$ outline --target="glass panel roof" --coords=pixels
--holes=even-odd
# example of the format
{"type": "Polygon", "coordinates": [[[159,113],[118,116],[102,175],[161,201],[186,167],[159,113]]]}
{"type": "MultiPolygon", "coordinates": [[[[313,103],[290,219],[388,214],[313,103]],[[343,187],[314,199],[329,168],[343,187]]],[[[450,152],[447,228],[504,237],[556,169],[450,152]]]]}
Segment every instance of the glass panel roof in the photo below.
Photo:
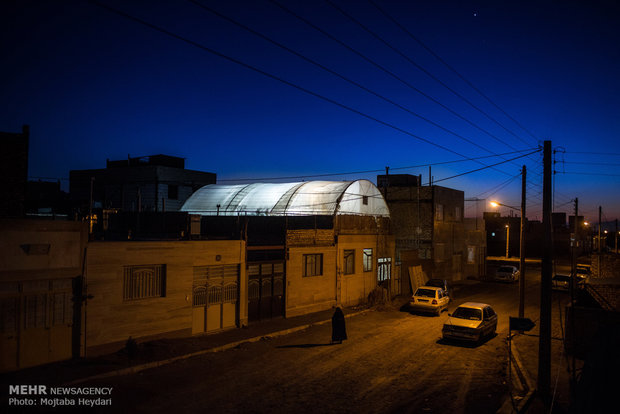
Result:
{"type": "Polygon", "coordinates": [[[260,183],[236,185],[206,185],[195,192],[184,204],[181,210],[195,214],[208,215],[270,215],[274,216],[293,215],[325,215],[344,214],[380,216],[389,217],[389,210],[381,194],[375,185],[366,180],[340,182],[332,181],[315,181],[296,183],[260,183]]]}

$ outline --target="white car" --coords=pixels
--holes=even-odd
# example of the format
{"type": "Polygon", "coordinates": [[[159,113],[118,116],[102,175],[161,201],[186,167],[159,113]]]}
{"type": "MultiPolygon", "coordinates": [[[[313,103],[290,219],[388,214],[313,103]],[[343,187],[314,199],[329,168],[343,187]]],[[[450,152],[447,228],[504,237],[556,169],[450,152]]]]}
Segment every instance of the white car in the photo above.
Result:
{"type": "Polygon", "coordinates": [[[447,309],[450,299],[449,297],[442,288],[431,286],[420,286],[411,298],[410,303],[410,308],[415,311],[434,313],[439,316],[444,309],[447,309]]]}
{"type": "Polygon", "coordinates": [[[443,324],[442,335],[443,339],[453,339],[479,342],[483,337],[495,334],[497,326],[498,319],[497,315],[490,305],[484,303],[470,302],[466,302],[456,308],[454,312],[450,314],[448,320],[443,324]]]}
{"type": "Polygon", "coordinates": [[[514,266],[501,266],[496,270],[495,280],[499,281],[503,281],[512,282],[519,280],[520,273],[518,269],[514,266]]]}

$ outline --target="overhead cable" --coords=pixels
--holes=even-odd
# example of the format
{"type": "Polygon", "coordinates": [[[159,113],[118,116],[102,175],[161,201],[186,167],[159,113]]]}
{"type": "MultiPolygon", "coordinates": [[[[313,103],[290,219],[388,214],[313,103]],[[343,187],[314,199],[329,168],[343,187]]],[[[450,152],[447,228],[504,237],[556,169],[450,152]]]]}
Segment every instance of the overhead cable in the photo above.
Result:
{"type": "MultiPolygon", "coordinates": [[[[395,19],[373,1],[369,0],[369,2],[387,18],[390,20],[428,52],[432,55],[451,71],[457,75],[461,79],[474,90],[485,99],[523,130],[533,138],[537,140],[539,139],[531,133],[531,132],[499,106],[471,82],[450,65],[436,53],[408,30],[395,19]]],[[[510,133],[515,136],[524,142],[526,142],[512,132],[510,133]]],[[[500,124],[499,124],[502,128],[507,129],[500,124]]]]}
{"type": "MultiPolygon", "coordinates": [[[[172,32],[164,28],[148,22],[117,9],[94,0],[90,0],[91,3],[118,15],[138,23],[181,41],[236,64],[244,67],[267,77],[285,84],[303,92],[359,115],[365,118],[373,121],[402,133],[423,142],[465,158],[469,158],[468,157],[456,151],[410,132],[380,119],[320,94],[277,76],[237,59],[217,51],[211,48],[172,32]]],[[[492,167],[476,161],[488,168],[492,167]]]]}
{"type": "MultiPolygon", "coordinates": [[[[359,26],[376,39],[410,63],[453,94],[481,113],[521,141],[529,145],[531,145],[504,126],[484,111],[462,95],[453,89],[425,68],[420,65],[408,56],[392,45],[341,8],[329,0],[324,0],[330,5],[359,26]]],[[[514,149],[510,144],[487,131],[456,112],[440,103],[434,99],[431,100],[439,104],[448,111],[486,134],[503,144],[514,149]]],[[[429,97],[425,94],[424,96],[429,97]]]]}
{"type": "MultiPolygon", "coordinates": [[[[465,137],[452,130],[445,127],[386,97],[339,73],[312,59],[261,33],[231,18],[196,0],[188,0],[188,1],[205,10],[225,20],[282,49],[323,70],[368,93],[440,129],[466,142],[492,154],[497,154],[473,140],[465,137]]],[[[510,146],[513,149],[517,149],[510,146]]]]}

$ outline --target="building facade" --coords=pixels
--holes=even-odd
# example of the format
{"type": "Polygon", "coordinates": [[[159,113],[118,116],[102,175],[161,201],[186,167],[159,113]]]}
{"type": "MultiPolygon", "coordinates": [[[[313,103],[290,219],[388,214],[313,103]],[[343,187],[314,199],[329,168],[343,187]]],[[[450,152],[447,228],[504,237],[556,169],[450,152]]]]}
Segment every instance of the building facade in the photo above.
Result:
{"type": "Polygon", "coordinates": [[[87,241],[87,226],[79,222],[44,220],[0,219],[0,367],[0,371],[14,370],[79,356],[81,351],[83,322],[82,313],[82,279],[85,249],[87,241]]]}
{"type": "Polygon", "coordinates": [[[151,155],[153,156],[128,158],[127,160],[113,161],[108,160],[105,169],[78,170],[70,170],[70,196],[72,204],[84,215],[89,214],[89,208],[129,212],[137,212],[148,211],[153,212],[178,211],[191,194],[202,186],[216,182],[216,175],[213,173],[189,170],[185,169],[185,159],[166,155],[151,155]]]}
{"type": "Polygon", "coordinates": [[[463,216],[464,202],[464,195],[463,191],[433,185],[429,186],[421,186],[421,177],[403,174],[398,175],[381,175],[377,177],[378,186],[385,198],[391,213],[391,222],[395,238],[396,260],[400,265],[401,281],[401,294],[411,294],[415,288],[412,284],[414,266],[421,266],[427,277],[451,280],[459,280],[469,277],[479,277],[483,269],[485,248],[484,243],[476,234],[475,225],[471,230],[467,230],[463,216]]]}
{"type": "Polygon", "coordinates": [[[241,240],[193,241],[97,241],[89,243],[85,276],[85,293],[88,297],[84,348],[87,355],[94,355],[114,351],[123,347],[129,337],[139,341],[163,337],[185,336],[215,332],[247,325],[247,281],[245,257],[245,242],[241,240]]]}

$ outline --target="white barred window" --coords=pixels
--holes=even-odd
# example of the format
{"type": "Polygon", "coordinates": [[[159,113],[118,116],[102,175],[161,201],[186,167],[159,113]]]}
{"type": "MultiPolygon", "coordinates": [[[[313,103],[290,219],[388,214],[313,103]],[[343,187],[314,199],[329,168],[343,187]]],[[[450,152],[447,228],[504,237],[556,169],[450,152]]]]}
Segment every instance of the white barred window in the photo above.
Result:
{"type": "Polygon", "coordinates": [[[165,296],[165,289],[166,269],[165,265],[143,265],[139,266],[124,266],[123,300],[127,301],[165,296]]]}

